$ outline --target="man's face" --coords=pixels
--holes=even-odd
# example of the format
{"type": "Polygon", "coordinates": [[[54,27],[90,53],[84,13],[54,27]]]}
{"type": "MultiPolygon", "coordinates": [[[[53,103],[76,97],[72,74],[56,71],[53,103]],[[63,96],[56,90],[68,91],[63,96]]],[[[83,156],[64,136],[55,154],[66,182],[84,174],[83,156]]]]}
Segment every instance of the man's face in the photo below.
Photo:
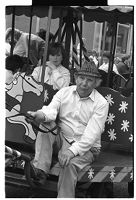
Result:
{"type": "Polygon", "coordinates": [[[77,91],[80,97],[82,98],[87,97],[91,94],[92,90],[96,87],[96,81],[95,77],[88,76],[82,75],[78,75],[74,78],[76,78],[77,91]]]}

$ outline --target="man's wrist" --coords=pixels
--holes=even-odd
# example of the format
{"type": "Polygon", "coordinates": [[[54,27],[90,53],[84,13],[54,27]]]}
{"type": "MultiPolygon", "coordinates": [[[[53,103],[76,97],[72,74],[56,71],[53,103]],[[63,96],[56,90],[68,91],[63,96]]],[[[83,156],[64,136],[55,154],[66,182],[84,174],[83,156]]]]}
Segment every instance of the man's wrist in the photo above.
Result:
{"type": "Polygon", "coordinates": [[[74,157],[75,155],[69,148],[68,151],[73,154],[74,157]]]}
{"type": "Polygon", "coordinates": [[[75,144],[75,143],[69,147],[68,149],[69,149],[76,157],[79,153],[77,149],[77,146],[76,148],[74,144],[75,144]]]}

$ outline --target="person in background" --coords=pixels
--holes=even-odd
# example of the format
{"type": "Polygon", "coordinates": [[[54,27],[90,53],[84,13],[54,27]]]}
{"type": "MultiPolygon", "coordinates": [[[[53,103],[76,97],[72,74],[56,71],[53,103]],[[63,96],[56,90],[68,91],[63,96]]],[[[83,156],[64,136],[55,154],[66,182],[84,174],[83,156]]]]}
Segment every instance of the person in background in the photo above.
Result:
{"type": "Polygon", "coordinates": [[[94,50],[92,50],[91,55],[90,54],[89,59],[92,59],[93,63],[94,62],[97,67],[98,67],[98,62],[99,64],[98,59],[97,52],[94,50]]]}
{"type": "MultiPolygon", "coordinates": [[[[29,33],[24,33],[26,32],[21,31],[18,29],[14,29],[14,39],[13,50],[13,54],[20,55],[18,56],[23,57],[25,62],[27,62],[28,52],[28,51],[29,33]]],[[[45,45],[45,41],[38,36],[33,34],[31,34],[30,44],[29,59],[29,64],[33,65],[34,67],[37,66],[38,63],[41,58],[42,58],[44,50],[45,45]]],[[[11,46],[11,42],[12,28],[8,28],[6,31],[6,42],[10,44],[11,46]]]]}
{"type": "Polygon", "coordinates": [[[121,75],[125,74],[129,74],[129,69],[128,65],[124,63],[121,61],[116,65],[117,67],[118,73],[121,75]]]}
{"type": "Polygon", "coordinates": [[[6,78],[5,82],[6,84],[10,84],[13,80],[15,76],[15,74],[23,69],[24,65],[24,63],[22,59],[19,55],[9,55],[11,56],[7,56],[6,59],[6,64],[5,62],[6,68],[6,78]]]}
{"type": "Polygon", "coordinates": [[[10,55],[11,44],[10,46],[10,44],[6,42],[5,45],[5,55],[6,57],[10,55]]]}
{"type": "Polygon", "coordinates": [[[116,65],[120,62],[122,61],[120,57],[119,56],[115,56],[114,61],[115,66],[116,65]]]}
{"type": "MultiPolygon", "coordinates": [[[[98,156],[100,152],[101,146],[101,135],[104,129],[106,119],[107,119],[109,105],[107,101],[96,89],[101,83],[101,77],[94,62],[89,62],[85,61],[81,68],[75,74],[76,85],[71,86],[60,89],[54,96],[50,104],[35,112],[27,111],[31,118],[27,119],[30,124],[33,120],[39,123],[45,123],[56,120],[58,115],[58,125],[60,130],[57,136],[59,140],[60,148],[58,155],[58,158],[60,166],[60,170],[58,184],[58,198],[75,198],[75,189],[79,173],[87,166],[89,166],[98,156]]],[[[52,158],[52,145],[54,142],[56,137],[50,133],[45,135],[46,139],[39,144],[44,147],[42,153],[41,151],[39,162],[33,164],[35,171],[42,171],[43,174],[45,174],[45,181],[50,169],[52,158]]]]}
{"type": "Polygon", "coordinates": [[[124,55],[123,57],[122,55],[121,61],[127,65],[128,65],[129,68],[131,62],[130,61],[131,56],[129,55],[124,55]]]}
{"type": "MultiPolygon", "coordinates": [[[[46,32],[48,32],[44,29],[42,27],[39,31],[38,33],[37,31],[37,35],[44,40],[46,40],[46,32]]],[[[50,43],[53,39],[54,35],[51,33],[49,33],[49,41],[50,43]]]]}
{"type": "MultiPolygon", "coordinates": [[[[64,67],[62,63],[63,63],[63,59],[65,58],[65,51],[61,43],[56,42],[54,43],[50,43],[49,46],[47,54],[47,59],[45,72],[44,83],[46,83],[50,85],[52,85],[54,90],[58,90],[62,88],[63,87],[69,86],[70,82],[70,74],[69,70],[64,67]]],[[[40,82],[41,81],[42,67],[43,66],[39,66],[35,68],[32,74],[32,75],[36,80],[40,82]]]]}
{"type": "MultiPolygon", "coordinates": [[[[110,53],[107,52],[103,54],[103,64],[99,66],[99,69],[105,71],[107,74],[108,72],[109,65],[110,53]]],[[[113,64],[113,71],[117,74],[119,74],[117,68],[115,64],[113,64]]]]}

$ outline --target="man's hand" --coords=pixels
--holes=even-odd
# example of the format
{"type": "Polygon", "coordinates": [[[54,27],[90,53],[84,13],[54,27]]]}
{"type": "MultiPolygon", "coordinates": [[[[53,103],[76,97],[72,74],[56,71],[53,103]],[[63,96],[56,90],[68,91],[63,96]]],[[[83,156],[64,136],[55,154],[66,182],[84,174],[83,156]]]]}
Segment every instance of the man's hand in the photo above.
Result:
{"type": "Polygon", "coordinates": [[[33,111],[28,111],[27,113],[29,117],[27,119],[26,117],[26,121],[29,123],[33,123],[31,122],[36,121],[38,124],[44,122],[44,115],[42,111],[32,112],[33,111]]]}
{"type": "Polygon", "coordinates": [[[59,162],[61,167],[67,166],[68,165],[70,160],[75,156],[72,151],[70,151],[69,149],[63,152],[60,150],[58,156],[59,162]]]}

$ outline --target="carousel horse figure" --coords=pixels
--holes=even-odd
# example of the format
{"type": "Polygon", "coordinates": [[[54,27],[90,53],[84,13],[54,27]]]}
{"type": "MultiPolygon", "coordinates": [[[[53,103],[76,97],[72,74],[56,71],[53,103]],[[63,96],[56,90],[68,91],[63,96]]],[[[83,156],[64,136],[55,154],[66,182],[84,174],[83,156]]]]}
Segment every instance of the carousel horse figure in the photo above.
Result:
{"type": "MultiPolygon", "coordinates": [[[[22,111],[21,106],[22,108],[22,102],[25,93],[33,93],[37,95],[40,99],[40,97],[43,91],[43,86],[35,80],[32,76],[28,76],[24,73],[22,73],[18,72],[13,80],[10,84],[6,84],[6,118],[8,122],[16,124],[22,124],[25,128],[25,136],[28,136],[33,142],[36,138],[36,135],[34,130],[32,126],[26,122],[25,117],[25,116],[22,111]]],[[[34,99],[29,99],[32,105],[34,99]]],[[[28,105],[23,105],[26,106],[28,105]]]]}

